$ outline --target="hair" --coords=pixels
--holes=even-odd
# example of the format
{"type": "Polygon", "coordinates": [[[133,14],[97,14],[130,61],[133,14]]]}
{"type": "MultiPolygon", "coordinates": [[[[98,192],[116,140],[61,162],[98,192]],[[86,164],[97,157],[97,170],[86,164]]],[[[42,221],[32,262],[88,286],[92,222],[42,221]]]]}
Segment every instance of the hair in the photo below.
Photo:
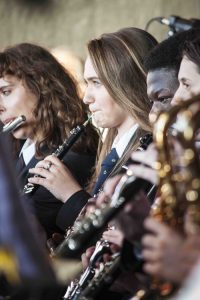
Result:
{"type": "Polygon", "coordinates": [[[200,37],[198,37],[198,38],[190,42],[187,42],[185,43],[182,55],[185,56],[195,64],[197,65],[199,71],[200,73],[200,37]]]}
{"type": "MultiPolygon", "coordinates": [[[[4,51],[0,52],[0,78],[10,74],[22,81],[23,85],[31,91],[38,98],[38,104],[33,113],[36,123],[36,128],[34,128],[34,135],[36,131],[40,133],[40,138],[37,138],[36,145],[36,155],[39,157],[44,157],[48,151],[43,152],[44,145],[50,151],[59,145],[63,143],[64,139],[70,135],[70,130],[78,124],[82,124],[87,118],[87,110],[85,105],[79,98],[75,82],[67,71],[55,58],[49,51],[37,45],[26,43],[22,43],[11,47],[6,48],[4,51]]],[[[98,142],[98,136],[96,131],[92,125],[88,125],[86,129],[87,140],[83,135],[73,147],[74,151],[89,152],[95,152],[98,142]]]]}
{"type": "MultiPolygon", "coordinates": [[[[157,43],[153,36],[141,29],[132,27],[128,28],[125,28],[113,33],[102,34],[99,38],[89,41],[88,46],[88,53],[97,74],[103,84],[112,98],[125,112],[129,113],[132,117],[140,126],[140,135],[143,130],[150,131],[150,126],[148,122],[148,117],[151,107],[150,101],[147,96],[146,75],[144,67],[144,59],[147,54],[157,43]]],[[[99,158],[96,170],[96,175],[98,174],[102,161],[110,149],[117,132],[115,128],[109,129],[102,147],[99,151],[99,158]]],[[[125,154],[117,165],[116,170],[122,165],[123,161],[127,159],[133,149],[133,141],[128,147],[125,154]]],[[[137,144],[138,136],[134,143],[134,147],[137,144]]]]}
{"type": "Polygon", "coordinates": [[[182,58],[182,52],[186,41],[190,41],[199,36],[200,34],[200,29],[191,29],[187,31],[183,31],[178,33],[158,44],[149,54],[146,58],[144,64],[147,72],[154,71],[154,70],[163,68],[176,70],[175,71],[177,76],[182,58]]]}

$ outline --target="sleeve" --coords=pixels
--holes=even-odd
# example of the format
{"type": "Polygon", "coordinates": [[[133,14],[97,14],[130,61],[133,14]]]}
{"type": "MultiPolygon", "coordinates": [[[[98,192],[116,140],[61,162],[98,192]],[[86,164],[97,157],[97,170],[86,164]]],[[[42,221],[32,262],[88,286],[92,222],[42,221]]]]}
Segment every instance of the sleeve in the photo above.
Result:
{"type": "Polygon", "coordinates": [[[80,190],[74,194],[64,203],[57,216],[56,222],[57,226],[63,230],[65,230],[69,227],[72,226],[79,214],[82,209],[86,204],[89,198],[91,198],[91,195],[84,190],[80,190]]]}

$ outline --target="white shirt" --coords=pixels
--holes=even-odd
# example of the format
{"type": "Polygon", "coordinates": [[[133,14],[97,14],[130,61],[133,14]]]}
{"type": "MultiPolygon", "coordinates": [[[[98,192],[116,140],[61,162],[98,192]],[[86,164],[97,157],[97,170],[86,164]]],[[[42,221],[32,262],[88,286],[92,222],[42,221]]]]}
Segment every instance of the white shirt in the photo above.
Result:
{"type": "Polygon", "coordinates": [[[119,157],[120,158],[121,158],[128,144],[132,137],[135,133],[139,126],[138,124],[134,124],[120,139],[117,143],[116,141],[116,137],[114,141],[113,140],[112,148],[116,148],[116,151],[119,157]]]}
{"type": "Polygon", "coordinates": [[[28,164],[32,158],[35,154],[35,144],[32,140],[28,139],[27,139],[24,144],[20,152],[19,156],[19,158],[22,153],[24,160],[24,161],[27,166],[28,164]]]}

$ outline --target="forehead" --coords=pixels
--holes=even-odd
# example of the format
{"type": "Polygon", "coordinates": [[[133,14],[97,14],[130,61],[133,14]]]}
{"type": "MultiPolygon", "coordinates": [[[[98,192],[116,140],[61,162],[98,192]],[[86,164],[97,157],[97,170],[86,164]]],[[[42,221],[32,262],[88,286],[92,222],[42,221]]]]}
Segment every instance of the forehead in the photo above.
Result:
{"type": "Polygon", "coordinates": [[[0,87],[5,86],[7,86],[11,84],[16,84],[20,82],[20,80],[16,77],[11,75],[7,75],[3,77],[0,77],[0,87]]]}
{"type": "Polygon", "coordinates": [[[160,70],[155,70],[148,72],[147,77],[147,90],[148,94],[159,90],[166,89],[177,88],[178,82],[177,76],[176,75],[176,71],[173,69],[158,69],[160,70]]]}
{"type": "Polygon", "coordinates": [[[84,71],[84,78],[86,79],[90,77],[97,77],[97,74],[94,68],[90,57],[88,56],[85,62],[84,71]]]}
{"type": "Polygon", "coordinates": [[[182,77],[187,78],[191,76],[191,75],[195,76],[195,75],[199,76],[200,75],[200,71],[197,65],[190,60],[185,56],[184,56],[181,62],[179,73],[178,75],[179,79],[184,78],[182,77]]]}

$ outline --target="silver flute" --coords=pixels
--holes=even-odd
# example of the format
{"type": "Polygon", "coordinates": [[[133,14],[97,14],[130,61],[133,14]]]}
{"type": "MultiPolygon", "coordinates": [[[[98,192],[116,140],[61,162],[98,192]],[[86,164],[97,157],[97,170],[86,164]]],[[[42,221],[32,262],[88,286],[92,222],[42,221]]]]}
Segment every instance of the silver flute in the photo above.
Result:
{"type": "Polygon", "coordinates": [[[18,117],[14,119],[14,120],[3,126],[2,132],[4,133],[8,133],[13,131],[23,123],[26,121],[26,117],[23,115],[22,115],[18,117]]]}
{"type": "MultiPolygon", "coordinates": [[[[70,131],[70,136],[64,140],[63,144],[58,147],[52,154],[62,160],[63,158],[70,149],[81,135],[84,131],[92,116],[89,116],[87,120],[81,125],[79,125],[74,128],[70,131]]],[[[36,191],[39,186],[35,184],[31,183],[27,183],[24,187],[23,193],[26,194],[32,194],[36,191]]],[[[39,175],[34,175],[34,177],[39,177],[39,175]]]]}

